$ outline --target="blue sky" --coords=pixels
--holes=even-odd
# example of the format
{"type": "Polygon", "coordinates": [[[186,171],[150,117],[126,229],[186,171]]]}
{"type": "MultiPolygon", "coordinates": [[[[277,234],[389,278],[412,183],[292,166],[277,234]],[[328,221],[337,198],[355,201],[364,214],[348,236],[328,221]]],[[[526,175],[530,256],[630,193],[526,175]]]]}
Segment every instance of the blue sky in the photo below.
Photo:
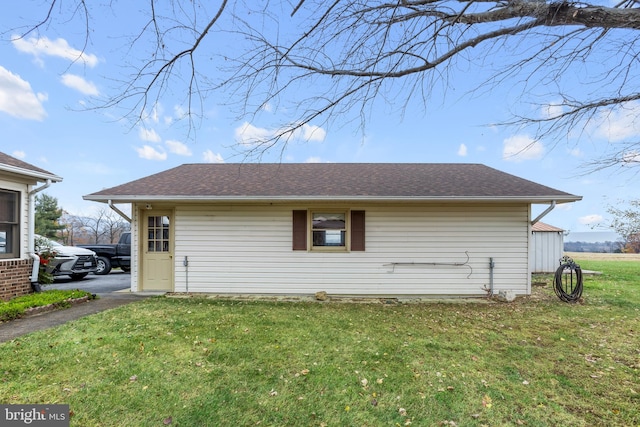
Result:
{"type": "MultiPolygon", "coordinates": [[[[251,137],[270,135],[275,129],[271,123],[288,120],[288,109],[283,105],[265,105],[256,119],[240,118],[214,95],[203,106],[203,119],[192,134],[180,119],[185,112],[180,98],[170,93],[149,108],[145,125],[134,125],[122,119],[116,110],[88,109],[92,98],[112,94],[113,82],[126,78],[122,60],[133,53],[123,51],[123,41],[113,36],[130,30],[127,15],[135,13],[134,1],[120,6],[112,14],[126,18],[106,20],[93,28],[90,43],[85,47],[84,33],[76,27],[45,27],[21,40],[15,40],[13,29],[42,17],[44,12],[39,2],[22,2],[13,11],[0,17],[0,126],[3,132],[0,150],[63,177],[63,182],[55,184],[46,193],[57,198],[61,207],[72,214],[83,215],[105,205],[82,201],[82,196],[186,163],[243,161],[237,150],[250,146],[251,137]]],[[[307,162],[436,162],[479,163],[583,197],[581,202],[557,206],[543,221],[573,232],[586,232],[607,221],[606,205],[640,197],[638,178],[633,173],[610,170],[584,175],[583,163],[596,157],[609,142],[640,135],[640,128],[633,121],[640,108],[631,104],[628,115],[610,117],[602,126],[585,128],[588,135],[570,136],[568,145],[533,139],[531,134],[490,124],[505,121],[518,98],[509,93],[510,87],[494,88],[470,96],[467,90],[480,82],[470,73],[459,72],[446,89],[436,91],[433,100],[424,105],[421,100],[411,100],[402,111],[389,97],[372,105],[363,134],[359,121],[335,120],[330,123],[310,123],[297,134],[284,152],[275,149],[263,156],[262,161],[307,162]]],[[[539,206],[534,209],[534,216],[547,207],[539,206]]],[[[555,100],[551,97],[545,101],[552,105],[555,100]]]]}

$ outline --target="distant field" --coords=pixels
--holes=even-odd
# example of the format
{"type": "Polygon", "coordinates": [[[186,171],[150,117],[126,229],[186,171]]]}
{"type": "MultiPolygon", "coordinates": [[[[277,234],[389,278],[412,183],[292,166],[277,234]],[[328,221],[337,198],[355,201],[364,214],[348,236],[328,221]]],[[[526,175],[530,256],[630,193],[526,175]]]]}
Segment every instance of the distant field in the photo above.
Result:
{"type": "Polygon", "coordinates": [[[602,261],[613,260],[636,261],[640,261],[640,254],[631,254],[609,253],[598,253],[576,252],[565,252],[565,256],[566,255],[576,260],[591,260],[602,261]]]}

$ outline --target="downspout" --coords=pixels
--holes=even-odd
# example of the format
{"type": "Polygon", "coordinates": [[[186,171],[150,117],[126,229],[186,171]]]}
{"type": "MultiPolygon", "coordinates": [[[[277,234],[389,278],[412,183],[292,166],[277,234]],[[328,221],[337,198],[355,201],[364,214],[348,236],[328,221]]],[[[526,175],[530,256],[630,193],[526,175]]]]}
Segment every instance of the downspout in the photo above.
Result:
{"type": "Polygon", "coordinates": [[[550,206],[533,220],[531,221],[531,225],[534,225],[550,212],[550,211],[554,209],[556,205],[556,201],[554,200],[552,200],[550,206]]]}
{"type": "Polygon", "coordinates": [[[45,183],[41,186],[33,189],[28,193],[29,199],[28,213],[29,217],[28,232],[28,254],[33,260],[32,272],[30,277],[30,281],[33,289],[37,292],[40,288],[37,286],[40,261],[40,257],[35,252],[35,195],[39,192],[49,187],[52,183],[51,179],[47,179],[45,183]]]}
{"type": "Polygon", "coordinates": [[[131,223],[131,218],[130,218],[124,213],[120,210],[113,204],[112,200],[108,200],[108,206],[114,211],[118,214],[124,219],[128,222],[131,223]]]}

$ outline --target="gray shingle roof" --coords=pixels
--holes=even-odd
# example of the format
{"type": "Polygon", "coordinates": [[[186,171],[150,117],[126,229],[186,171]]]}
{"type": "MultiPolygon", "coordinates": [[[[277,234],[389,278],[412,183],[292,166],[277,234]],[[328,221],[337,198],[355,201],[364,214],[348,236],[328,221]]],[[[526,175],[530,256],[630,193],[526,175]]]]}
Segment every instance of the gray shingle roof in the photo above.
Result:
{"type": "Polygon", "coordinates": [[[555,200],[559,203],[580,200],[580,197],[529,181],[480,164],[342,163],[302,163],[258,164],[240,163],[236,164],[187,164],[121,185],[84,196],[85,200],[104,201],[109,200],[124,202],[139,200],[357,200],[512,200],[541,202],[555,200]]]}
{"type": "Polygon", "coordinates": [[[4,170],[10,172],[42,179],[50,179],[55,182],[62,181],[62,178],[52,173],[11,156],[4,153],[0,152],[0,170],[4,170]]]}

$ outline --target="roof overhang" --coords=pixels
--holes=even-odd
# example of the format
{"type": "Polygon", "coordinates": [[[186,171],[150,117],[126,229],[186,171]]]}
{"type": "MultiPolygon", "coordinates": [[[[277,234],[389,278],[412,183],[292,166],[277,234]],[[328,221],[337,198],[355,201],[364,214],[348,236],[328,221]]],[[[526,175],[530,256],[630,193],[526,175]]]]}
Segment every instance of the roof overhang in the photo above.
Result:
{"type": "Polygon", "coordinates": [[[38,182],[45,182],[48,180],[55,183],[60,182],[64,179],[56,175],[28,169],[9,165],[5,164],[0,164],[0,171],[15,175],[18,175],[22,177],[26,177],[34,179],[38,182]]]}
{"type": "Polygon", "coordinates": [[[435,203],[454,202],[472,203],[476,202],[491,203],[515,203],[538,204],[548,204],[554,202],[558,204],[574,202],[582,200],[582,196],[546,196],[524,197],[461,197],[457,196],[447,197],[413,197],[391,196],[386,197],[354,196],[222,196],[218,197],[204,196],[168,196],[146,195],[85,195],[84,200],[106,203],[110,201],[114,203],[157,202],[176,203],[278,203],[301,202],[360,202],[383,203],[395,202],[402,203],[431,202],[435,203]]]}

